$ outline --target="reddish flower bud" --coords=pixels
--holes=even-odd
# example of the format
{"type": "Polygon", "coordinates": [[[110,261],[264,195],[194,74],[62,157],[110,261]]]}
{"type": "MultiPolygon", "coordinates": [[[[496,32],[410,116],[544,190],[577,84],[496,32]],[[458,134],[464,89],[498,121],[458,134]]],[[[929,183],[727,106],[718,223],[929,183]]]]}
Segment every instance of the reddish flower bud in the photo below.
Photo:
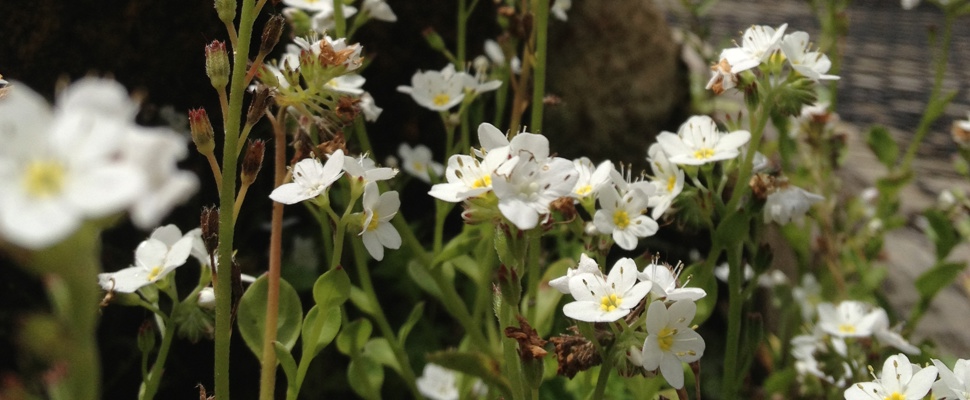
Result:
{"type": "Polygon", "coordinates": [[[230,69],[228,54],[226,48],[225,43],[217,40],[206,46],[205,51],[206,62],[205,64],[206,72],[213,87],[217,89],[225,88],[229,81],[230,69]]]}
{"type": "Polygon", "coordinates": [[[189,120],[192,139],[201,154],[208,155],[213,153],[215,145],[214,140],[214,131],[206,111],[204,108],[189,110],[189,120]]]}

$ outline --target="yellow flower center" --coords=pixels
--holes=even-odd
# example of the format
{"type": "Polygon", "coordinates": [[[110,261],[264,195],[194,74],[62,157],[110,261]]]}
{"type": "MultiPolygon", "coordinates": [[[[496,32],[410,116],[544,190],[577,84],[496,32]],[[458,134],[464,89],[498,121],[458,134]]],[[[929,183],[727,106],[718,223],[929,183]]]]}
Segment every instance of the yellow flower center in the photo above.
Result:
{"type": "Polygon", "coordinates": [[[603,296],[601,300],[601,310],[608,312],[614,311],[619,305],[622,299],[622,298],[613,293],[608,296],[603,296]]]}
{"type": "Polygon", "coordinates": [[[448,103],[451,99],[449,95],[445,93],[438,93],[440,94],[435,95],[433,99],[432,100],[433,104],[437,106],[442,106],[448,103]]]}
{"type": "Polygon", "coordinates": [[[666,190],[668,191],[666,192],[671,192],[674,190],[676,182],[676,176],[672,176],[668,178],[666,190]]]}
{"type": "Polygon", "coordinates": [[[158,277],[158,276],[162,271],[163,270],[162,266],[156,266],[151,269],[151,270],[148,276],[148,280],[151,281],[155,281],[158,277]]]}
{"type": "Polygon", "coordinates": [[[30,163],[27,167],[23,183],[28,195],[35,198],[46,198],[54,196],[61,193],[64,185],[65,171],[63,166],[56,162],[40,161],[35,161],[30,163]]]}
{"type": "Polygon", "coordinates": [[[420,172],[424,172],[425,170],[425,164],[420,162],[412,162],[412,168],[416,171],[420,172]]]}
{"type": "Polygon", "coordinates": [[[662,351],[666,352],[670,350],[674,343],[674,337],[677,333],[677,329],[673,329],[669,327],[664,327],[658,334],[658,345],[662,351]]]}
{"type": "Polygon", "coordinates": [[[575,193],[580,196],[585,196],[590,193],[591,193],[593,189],[591,185],[586,185],[577,189],[575,193]]]}
{"type": "Polygon", "coordinates": [[[490,175],[486,175],[474,181],[472,187],[475,188],[481,188],[490,187],[492,184],[491,176],[490,175]]]}
{"type": "Polygon", "coordinates": [[[714,150],[710,148],[703,148],[695,151],[694,154],[695,159],[702,160],[711,158],[714,154],[714,150]]]}
{"type": "Polygon", "coordinates": [[[368,231],[372,231],[376,230],[379,224],[379,216],[377,212],[373,211],[372,217],[369,224],[367,225],[366,230],[368,231]]]}
{"type": "Polygon", "coordinates": [[[906,396],[898,392],[893,392],[890,396],[886,396],[883,400],[906,400],[906,396]]]}
{"type": "Polygon", "coordinates": [[[856,327],[850,324],[841,324],[839,327],[839,331],[843,333],[850,334],[855,333],[856,331],[856,327]]]}
{"type": "Polygon", "coordinates": [[[616,210],[613,215],[613,221],[615,226],[620,229],[625,229],[630,223],[629,217],[627,212],[623,210],[616,210]]]}

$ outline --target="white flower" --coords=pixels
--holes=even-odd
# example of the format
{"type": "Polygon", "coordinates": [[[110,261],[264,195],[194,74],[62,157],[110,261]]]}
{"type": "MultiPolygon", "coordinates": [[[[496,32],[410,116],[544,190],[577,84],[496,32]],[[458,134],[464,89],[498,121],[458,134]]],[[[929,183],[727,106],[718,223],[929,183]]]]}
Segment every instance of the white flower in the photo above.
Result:
{"type": "MultiPolygon", "coordinates": [[[[492,189],[499,201],[498,207],[502,214],[520,230],[532,229],[538,225],[540,215],[549,214],[549,205],[556,199],[569,195],[578,177],[572,162],[562,158],[554,157],[542,165],[534,158],[526,159],[522,156],[516,156],[502,164],[492,175],[492,189]]],[[[523,133],[516,136],[513,142],[521,137],[534,134],[523,133]]]]}
{"type": "Polygon", "coordinates": [[[456,374],[451,370],[442,367],[436,364],[428,363],[425,366],[421,376],[416,379],[416,385],[420,393],[431,400],[457,400],[459,397],[459,392],[456,383],[456,374]]]}
{"type": "Polygon", "coordinates": [[[331,184],[341,177],[345,157],[342,150],[338,150],[331,154],[325,165],[315,158],[308,158],[300,161],[292,169],[293,182],[284,184],[276,188],[269,196],[273,200],[285,204],[292,204],[317,197],[329,188],[331,184]]]}
{"type": "Polygon", "coordinates": [[[449,158],[445,173],[446,182],[433,185],[428,195],[449,202],[460,202],[466,199],[484,194],[492,190],[492,182],[491,173],[501,162],[505,161],[507,153],[493,152],[480,161],[474,157],[467,155],[454,155],[449,158]]]}
{"type": "Polygon", "coordinates": [[[484,42],[484,51],[486,55],[494,66],[498,67],[502,67],[506,64],[506,59],[503,51],[500,45],[495,40],[489,39],[484,42]]]}
{"type": "MultiPolygon", "coordinates": [[[[310,53],[315,57],[321,56],[324,47],[330,47],[333,51],[338,53],[347,52],[349,53],[342,65],[346,72],[354,71],[362,66],[363,60],[361,55],[362,47],[357,43],[349,45],[346,42],[347,38],[334,39],[325,35],[323,37],[310,43],[311,38],[307,39],[299,37],[293,39],[293,44],[287,46],[287,53],[281,57],[280,64],[294,71],[299,68],[301,53],[306,52],[310,53]]],[[[324,0],[320,2],[328,2],[324,0]]]]}
{"type": "Polygon", "coordinates": [[[569,290],[575,301],[568,303],[564,306],[563,311],[566,316],[577,320],[589,322],[610,322],[615,321],[627,315],[650,292],[652,283],[648,282],[637,282],[637,268],[635,262],[629,258],[622,258],[615,263],[605,280],[600,273],[580,273],[569,279],[569,290]]]}
{"type": "Polygon", "coordinates": [[[857,383],[853,385],[844,392],[844,399],[849,400],[869,400],[876,399],[880,400],[887,399],[895,400],[912,399],[922,399],[929,391],[937,376],[937,367],[931,366],[921,369],[917,365],[911,364],[908,358],[903,354],[898,354],[889,357],[885,362],[879,378],[872,382],[857,383]]]}
{"type": "Polygon", "coordinates": [[[735,158],[739,155],[739,148],[751,140],[749,131],[740,130],[725,134],[719,131],[712,118],[705,116],[693,116],[680,127],[677,134],[665,131],[658,135],[657,140],[672,163],[688,165],[699,165],[711,162],[735,158]]]}
{"type": "Polygon", "coordinates": [[[397,175],[398,170],[392,168],[382,167],[377,167],[376,162],[366,154],[363,154],[358,157],[343,157],[343,168],[346,173],[352,177],[363,183],[387,180],[392,178],[397,175]]]}
{"type": "Polygon", "coordinates": [[[120,159],[130,163],[145,171],[148,183],[147,190],[141,193],[129,210],[131,219],[135,226],[144,229],[155,227],[177,205],[187,200],[197,191],[199,184],[197,174],[177,169],[177,162],[187,156],[186,140],[179,135],[166,129],[137,129],[130,132],[123,140],[123,147],[120,153],[120,159]]]}
{"type": "MultiPolygon", "coordinates": [[[[766,288],[770,288],[787,282],[787,278],[784,273],[778,270],[774,270],[758,276],[757,284],[761,287],[766,288]]],[[[728,263],[724,262],[715,267],[713,272],[716,278],[721,281],[726,283],[729,281],[730,271],[730,267],[728,263]]],[[[743,271],[743,282],[748,282],[754,277],[755,273],[754,269],[749,264],[745,264],[743,271]]]]}
{"type": "MultiPolygon", "coordinates": [[[[314,2],[326,3],[320,10],[313,14],[311,21],[311,27],[314,31],[322,34],[328,32],[332,32],[336,26],[333,1],[327,0],[308,0],[314,2]]],[[[357,8],[347,5],[342,5],[343,17],[346,19],[356,14],[357,8]]]]}
{"type": "Polygon", "coordinates": [[[876,311],[869,311],[870,305],[857,301],[843,301],[837,307],[830,303],[822,303],[818,305],[818,327],[823,331],[834,336],[843,338],[848,337],[868,337],[872,334],[880,314],[876,311]]]}
{"type": "Polygon", "coordinates": [[[0,236],[14,245],[35,249],[47,247],[63,239],[76,230],[84,220],[112,215],[132,206],[141,195],[158,188],[148,186],[147,171],[121,159],[126,139],[135,131],[144,130],[133,123],[137,108],[121,85],[113,81],[88,77],[67,88],[59,97],[57,107],[53,113],[43,99],[24,85],[16,85],[6,90],[6,95],[0,98],[0,185],[0,236]]]}
{"type": "Polygon", "coordinates": [[[765,223],[776,222],[782,226],[793,220],[800,221],[803,216],[814,203],[824,200],[824,197],[808,192],[795,186],[789,185],[790,186],[774,191],[768,195],[764,207],[764,217],[765,223]]]}
{"type": "Polygon", "coordinates": [[[558,19],[562,21],[567,21],[568,18],[565,12],[569,11],[572,5],[572,0],[555,0],[550,9],[550,12],[558,19]]]}
{"type": "Polygon", "coordinates": [[[825,54],[817,51],[810,51],[809,35],[805,32],[798,31],[784,36],[784,38],[779,45],[787,60],[798,73],[814,81],[825,80],[839,80],[838,76],[825,74],[831,67],[831,62],[825,54]]]}
{"type": "Polygon", "coordinates": [[[921,0],[901,0],[901,6],[906,10],[910,10],[914,8],[919,5],[920,1],[921,0]]]}
{"type": "Polygon", "coordinates": [[[374,122],[379,117],[383,110],[382,108],[377,106],[374,99],[369,92],[365,92],[360,96],[358,105],[361,111],[364,115],[365,120],[370,122],[374,122]]]}
{"type": "Polygon", "coordinates": [[[346,74],[334,78],[327,82],[326,87],[336,92],[354,95],[362,95],[364,91],[362,87],[366,80],[364,77],[358,74],[346,74]]]}
{"type": "Polygon", "coordinates": [[[626,250],[632,250],[637,247],[638,239],[654,235],[659,228],[658,223],[645,214],[649,201],[649,194],[644,192],[638,187],[628,191],[621,196],[615,187],[604,187],[598,193],[600,208],[594,215],[593,221],[598,231],[604,234],[611,234],[618,246],[626,250]]]}
{"type": "Polygon", "coordinates": [[[638,274],[638,278],[642,281],[647,281],[652,282],[652,287],[651,292],[667,301],[687,300],[696,301],[706,296],[706,292],[702,289],[689,287],[678,287],[678,278],[683,264],[678,264],[678,268],[672,272],[669,266],[652,263],[646,266],[643,271],[638,274]]]}
{"type": "Polygon", "coordinates": [[[156,282],[178,267],[184,264],[190,255],[195,237],[191,232],[183,236],[178,228],[173,225],[166,226],[156,229],[149,238],[138,245],[135,252],[135,265],[112,273],[102,273],[98,276],[100,286],[105,290],[123,293],[133,293],[142,287],[156,282]]]}
{"type": "Polygon", "coordinates": [[[389,22],[397,22],[397,17],[385,0],[364,0],[362,7],[362,11],[374,19],[389,22]]]}
{"type": "Polygon", "coordinates": [[[400,235],[389,221],[397,214],[401,204],[398,192],[390,191],[380,194],[376,182],[368,182],[364,188],[362,203],[364,211],[362,215],[362,230],[359,235],[370,255],[376,260],[381,261],[384,255],[384,247],[395,249],[401,248],[402,240],[400,235]]]}
{"type": "Polygon", "coordinates": [[[777,30],[769,26],[751,26],[744,32],[741,47],[737,47],[723,50],[719,58],[722,60],[727,60],[731,67],[731,73],[736,74],[749,69],[756,67],[769,58],[774,51],[778,49],[780,42],[787,27],[787,24],[783,24],[777,30]]]}
{"type": "Polygon", "coordinates": [[[663,214],[671,205],[676,198],[683,190],[685,176],[683,171],[674,164],[669,161],[661,146],[657,143],[653,143],[648,150],[648,156],[647,161],[650,163],[653,174],[650,181],[655,188],[654,194],[650,196],[648,207],[652,207],[651,217],[656,220],[660,218],[663,214]]]}
{"type": "Polygon", "coordinates": [[[608,160],[603,162],[596,166],[586,157],[581,157],[573,161],[575,167],[578,173],[578,178],[572,191],[571,196],[577,199],[581,199],[596,195],[600,189],[611,183],[611,172],[614,168],[612,163],[608,160]]]}
{"type": "Polygon", "coordinates": [[[558,278],[553,279],[548,282],[550,286],[565,294],[571,294],[570,290],[569,281],[574,277],[581,274],[589,274],[600,275],[602,278],[602,273],[595,261],[585,254],[582,254],[579,262],[576,268],[571,268],[567,269],[567,274],[558,278]]]}
{"type": "Polygon", "coordinates": [[[646,328],[648,335],[644,343],[642,359],[644,368],[650,372],[659,369],[665,380],[673,387],[679,389],[684,386],[684,378],[682,366],[682,362],[690,363],[699,360],[702,356],[705,349],[705,343],[702,337],[689,326],[696,312],[696,306],[692,300],[681,300],[672,304],[669,309],[660,301],[654,301],[648,308],[646,320],[646,328]]]}
{"type": "Polygon", "coordinates": [[[952,371],[940,360],[934,359],[932,361],[938,370],[940,380],[934,383],[932,387],[933,395],[935,399],[944,400],[966,400],[970,399],[970,360],[960,359],[956,361],[952,371]]]}
{"type": "Polygon", "coordinates": [[[428,173],[432,173],[436,176],[440,176],[444,171],[444,166],[434,161],[431,150],[426,146],[422,145],[418,145],[412,148],[409,144],[403,143],[398,147],[398,153],[401,158],[401,166],[404,171],[413,176],[427,183],[432,182],[428,173]]]}
{"type": "Polygon", "coordinates": [[[920,349],[907,341],[898,331],[890,328],[888,316],[884,309],[877,307],[874,311],[877,315],[873,328],[873,334],[882,345],[889,345],[907,354],[920,354],[920,349]]]}
{"type": "Polygon", "coordinates": [[[821,287],[815,278],[812,274],[804,274],[800,285],[792,288],[792,295],[801,309],[801,313],[804,321],[809,322],[813,319],[817,305],[822,301],[821,292],[821,287]]]}
{"type": "Polygon", "coordinates": [[[412,77],[411,86],[398,86],[397,90],[403,93],[410,94],[415,101],[420,105],[433,111],[446,111],[461,103],[465,95],[465,86],[468,78],[475,79],[466,74],[455,72],[454,64],[449,64],[440,71],[418,71],[412,77]]]}

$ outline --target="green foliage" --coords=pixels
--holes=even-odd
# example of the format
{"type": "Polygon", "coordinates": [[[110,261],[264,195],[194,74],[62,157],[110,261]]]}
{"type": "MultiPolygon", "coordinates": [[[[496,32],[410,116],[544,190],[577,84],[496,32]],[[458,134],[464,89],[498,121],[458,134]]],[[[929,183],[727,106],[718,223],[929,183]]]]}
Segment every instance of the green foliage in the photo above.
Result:
{"type": "Polygon", "coordinates": [[[323,274],[316,281],[313,287],[313,297],[316,304],[324,309],[343,304],[350,297],[351,285],[349,277],[343,268],[338,267],[323,274]]]}
{"type": "Polygon", "coordinates": [[[942,211],[933,209],[929,209],[924,212],[924,216],[928,223],[925,232],[927,236],[934,244],[936,251],[936,256],[937,260],[941,260],[947,257],[955,246],[959,244],[961,239],[959,234],[946,214],[942,211]]]}
{"type": "Polygon", "coordinates": [[[424,311],[425,302],[418,302],[413,308],[406,320],[399,329],[397,341],[403,345],[406,341],[414,326],[420,321],[424,311]]]}
{"type": "Polygon", "coordinates": [[[348,381],[353,391],[364,399],[380,399],[380,389],[383,383],[384,377],[384,371],[379,362],[370,356],[362,354],[352,357],[348,367],[347,374],[348,381]]]}
{"type": "Polygon", "coordinates": [[[899,154],[899,147],[886,128],[878,125],[870,128],[866,138],[867,143],[869,147],[873,152],[881,163],[888,169],[892,170],[898,160],[899,154]]]}
{"type": "Polygon", "coordinates": [[[312,359],[324,348],[332,342],[336,336],[340,328],[342,321],[342,314],[340,306],[333,306],[324,310],[318,305],[314,305],[306,315],[304,320],[301,334],[303,351],[301,357],[308,357],[312,359]]]}
{"type": "MultiPolygon", "coordinates": [[[[266,309],[268,285],[268,275],[263,275],[252,284],[242,297],[240,301],[237,321],[240,333],[247,345],[257,358],[261,360],[266,321],[266,309]]],[[[279,311],[277,325],[277,339],[287,350],[291,350],[299,337],[302,323],[302,307],[299,296],[293,288],[284,280],[280,280],[279,293],[279,311]]]]}

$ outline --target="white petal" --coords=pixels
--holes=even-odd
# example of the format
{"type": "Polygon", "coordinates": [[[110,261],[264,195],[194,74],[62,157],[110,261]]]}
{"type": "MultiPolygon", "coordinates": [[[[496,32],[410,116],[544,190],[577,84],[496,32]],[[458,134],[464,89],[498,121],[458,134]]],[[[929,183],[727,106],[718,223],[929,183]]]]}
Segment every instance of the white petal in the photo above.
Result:
{"type": "MultiPolygon", "coordinates": [[[[139,267],[129,267],[113,273],[111,277],[114,281],[113,291],[121,293],[132,293],[138,290],[138,289],[151,283],[148,279],[149,271],[139,267]]],[[[108,288],[112,287],[110,283],[108,283],[108,288]]]]}
{"type": "Polygon", "coordinates": [[[673,387],[677,389],[683,388],[684,384],[684,375],[682,363],[676,357],[665,357],[659,366],[664,379],[673,387]]]}
{"type": "Polygon", "coordinates": [[[94,217],[102,217],[122,210],[128,207],[139,195],[145,191],[146,185],[145,175],[128,165],[117,164],[88,170],[70,175],[64,195],[86,215],[94,217]]]}
{"type": "Polygon", "coordinates": [[[280,186],[273,190],[269,197],[275,201],[284,204],[294,204],[306,200],[315,196],[307,192],[303,187],[296,183],[288,183],[280,186]]]}
{"type": "Polygon", "coordinates": [[[402,240],[400,235],[392,225],[388,223],[380,223],[376,229],[375,232],[381,244],[385,247],[392,249],[399,249],[402,243],[402,240]]]}
{"type": "Polygon", "coordinates": [[[82,220],[77,210],[62,201],[41,200],[37,201],[15,194],[10,194],[5,202],[0,205],[0,234],[7,240],[19,246],[32,249],[38,249],[47,247],[61,241],[78,228],[82,220]]]}
{"type": "Polygon", "coordinates": [[[376,234],[369,232],[364,232],[361,237],[364,245],[368,252],[375,260],[380,261],[383,259],[384,252],[384,248],[376,234]]]}

